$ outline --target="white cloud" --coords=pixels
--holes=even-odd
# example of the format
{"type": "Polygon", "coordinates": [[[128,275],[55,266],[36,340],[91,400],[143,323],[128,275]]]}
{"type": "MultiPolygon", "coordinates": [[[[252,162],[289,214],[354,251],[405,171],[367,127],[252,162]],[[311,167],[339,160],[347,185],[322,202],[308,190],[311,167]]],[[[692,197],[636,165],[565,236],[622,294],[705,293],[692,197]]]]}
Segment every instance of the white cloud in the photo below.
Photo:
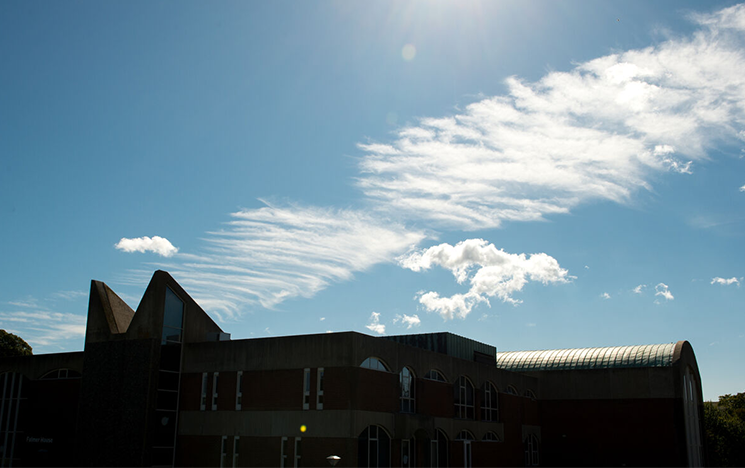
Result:
{"type": "Polygon", "coordinates": [[[324,321],[327,319],[324,317],[320,317],[319,321],[320,319],[320,321],[324,321]]]}
{"type": "Polygon", "coordinates": [[[164,257],[170,257],[178,252],[178,248],[174,247],[168,239],[158,236],[154,236],[151,238],[147,236],[137,238],[122,238],[115,246],[116,249],[129,253],[134,252],[152,252],[164,257]]]}
{"type": "Polygon", "coordinates": [[[86,316],[67,313],[56,312],[40,309],[35,310],[11,311],[0,311],[0,322],[5,323],[7,330],[21,337],[31,345],[35,353],[44,352],[57,352],[65,349],[82,347],[82,339],[85,335],[86,329],[86,316]]]}
{"type": "Polygon", "coordinates": [[[745,185],[744,185],[738,189],[740,190],[738,191],[745,192],[745,185]]]}
{"type": "Polygon", "coordinates": [[[79,298],[88,297],[89,292],[85,291],[59,291],[53,294],[54,297],[66,300],[73,300],[79,298]]]}
{"type": "Polygon", "coordinates": [[[610,294],[606,292],[605,292],[600,295],[601,298],[606,299],[606,300],[611,298],[610,294]]]}
{"type": "Polygon", "coordinates": [[[372,312],[370,318],[370,322],[365,327],[372,331],[379,334],[385,334],[385,325],[380,323],[380,313],[372,312]]]}
{"type": "Polygon", "coordinates": [[[659,296],[663,297],[667,301],[675,299],[673,295],[670,291],[668,286],[667,285],[663,283],[659,283],[659,284],[655,286],[655,296],[659,296]]]}
{"type": "Polygon", "coordinates": [[[734,277],[727,279],[719,277],[716,277],[712,279],[710,284],[714,284],[729,285],[735,284],[738,286],[740,285],[740,281],[735,277],[734,277]]]}
{"type": "Polygon", "coordinates": [[[626,204],[637,191],[651,189],[650,180],[662,171],[690,174],[694,163],[707,161],[706,148],[720,140],[744,139],[742,129],[745,116],[745,46],[740,25],[745,6],[740,5],[694,18],[702,27],[689,37],[671,39],[656,46],[609,55],[576,65],[568,72],[551,72],[535,83],[512,77],[506,80],[507,94],[475,101],[457,115],[422,119],[410,127],[401,128],[392,142],[358,145],[365,152],[360,165],[362,174],[357,183],[367,196],[380,202],[379,210],[456,229],[477,229],[494,227],[511,220],[538,220],[552,214],[566,213],[580,204],[603,199],[626,204]]]}
{"type": "MultiPolygon", "coordinates": [[[[286,299],[301,297],[308,298],[332,284],[351,279],[355,272],[361,272],[377,264],[393,261],[396,256],[416,245],[424,238],[424,233],[408,230],[402,225],[385,218],[377,218],[357,210],[308,207],[292,205],[283,207],[268,205],[258,209],[247,209],[232,213],[227,229],[208,233],[206,251],[200,255],[180,253],[176,262],[158,264],[186,287],[203,308],[215,314],[220,321],[239,317],[244,307],[258,304],[266,308],[272,308],[286,299]]],[[[141,282],[140,276],[148,277],[147,271],[133,273],[132,282],[141,282]]]]}
{"type": "Polygon", "coordinates": [[[418,294],[419,301],[427,311],[436,311],[446,320],[454,317],[465,318],[476,304],[484,302],[490,305],[489,298],[496,297],[505,302],[516,304],[522,302],[511,297],[516,292],[521,291],[528,281],[538,281],[544,284],[568,282],[572,278],[565,269],[562,269],[554,258],[544,253],[527,254],[510,254],[481,239],[468,239],[453,246],[445,243],[408,254],[399,258],[399,265],[416,272],[439,266],[451,271],[459,284],[469,281],[471,288],[467,293],[454,295],[449,297],[442,297],[436,292],[429,292],[418,294]]]}
{"type": "Polygon", "coordinates": [[[421,322],[417,314],[411,316],[404,314],[402,315],[396,315],[393,321],[394,324],[400,323],[410,329],[415,326],[419,326],[421,322]]]}
{"type": "Polygon", "coordinates": [[[641,294],[643,289],[647,286],[645,284],[641,284],[632,289],[632,292],[636,294],[641,294]]]}

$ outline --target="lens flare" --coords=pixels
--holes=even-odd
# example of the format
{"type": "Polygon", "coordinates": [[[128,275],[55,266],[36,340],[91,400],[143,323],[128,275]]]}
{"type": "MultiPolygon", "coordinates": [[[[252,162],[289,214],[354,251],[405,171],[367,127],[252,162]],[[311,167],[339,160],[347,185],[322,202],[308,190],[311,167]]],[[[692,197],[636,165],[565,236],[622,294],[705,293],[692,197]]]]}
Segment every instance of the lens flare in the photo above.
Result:
{"type": "Polygon", "coordinates": [[[410,61],[414,59],[416,55],[416,49],[414,45],[412,44],[406,44],[402,49],[401,54],[404,60],[406,61],[410,61]]]}

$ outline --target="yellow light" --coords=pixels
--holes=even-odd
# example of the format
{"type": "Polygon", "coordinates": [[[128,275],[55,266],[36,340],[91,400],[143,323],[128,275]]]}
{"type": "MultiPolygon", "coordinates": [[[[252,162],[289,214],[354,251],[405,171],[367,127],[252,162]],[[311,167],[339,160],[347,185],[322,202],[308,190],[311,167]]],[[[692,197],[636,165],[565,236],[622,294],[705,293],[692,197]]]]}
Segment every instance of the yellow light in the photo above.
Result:
{"type": "Polygon", "coordinates": [[[300,431],[304,433],[305,431],[306,433],[307,427],[305,425],[301,425],[300,427],[300,431]]]}

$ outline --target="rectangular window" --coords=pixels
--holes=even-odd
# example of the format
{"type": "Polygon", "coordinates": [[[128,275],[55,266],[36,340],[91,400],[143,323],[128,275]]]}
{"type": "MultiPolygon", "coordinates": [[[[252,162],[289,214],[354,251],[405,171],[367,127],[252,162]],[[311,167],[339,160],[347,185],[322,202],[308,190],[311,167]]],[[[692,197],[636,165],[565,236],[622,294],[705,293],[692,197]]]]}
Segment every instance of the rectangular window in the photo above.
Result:
{"type": "Polygon", "coordinates": [[[324,392],[323,387],[324,369],[320,367],[317,372],[317,397],[316,410],[323,410],[323,404],[324,392]]]}
{"type": "Polygon", "coordinates": [[[212,409],[213,411],[217,410],[218,392],[218,381],[219,373],[215,372],[213,375],[212,401],[212,409]]]}
{"type": "Polygon", "coordinates": [[[242,404],[242,378],[243,372],[238,370],[237,374],[236,391],[236,410],[241,410],[242,404]]]}
{"type": "Polygon", "coordinates": [[[166,293],[164,311],[164,316],[161,345],[169,343],[180,343],[182,340],[183,326],[183,311],[184,307],[183,303],[178,297],[170,288],[166,288],[166,293]]]}
{"type": "Polygon", "coordinates": [[[294,461],[294,467],[297,468],[301,467],[301,438],[296,436],[295,440],[294,461]]]}
{"type": "Polygon", "coordinates": [[[287,452],[287,441],[288,441],[287,437],[282,437],[281,442],[281,450],[280,467],[283,468],[286,466],[287,452]]]}
{"type": "Polygon", "coordinates": [[[227,456],[227,436],[222,436],[221,447],[220,468],[225,468],[225,463],[227,456]]]}
{"type": "Polygon", "coordinates": [[[234,436],[233,451],[232,468],[236,468],[237,465],[238,467],[239,450],[239,446],[240,438],[239,436],[234,436]]]}
{"type": "Polygon", "coordinates": [[[203,372],[202,377],[202,382],[201,397],[200,410],[203,411],[206,409],[207,393],[208,374],[203,372]]]}
{"type": "Polygon", "coordinates": [[[310,395],[310,368],[304,369],[303,388],[303,409],[305,410],[309,409],[310,395]]]}

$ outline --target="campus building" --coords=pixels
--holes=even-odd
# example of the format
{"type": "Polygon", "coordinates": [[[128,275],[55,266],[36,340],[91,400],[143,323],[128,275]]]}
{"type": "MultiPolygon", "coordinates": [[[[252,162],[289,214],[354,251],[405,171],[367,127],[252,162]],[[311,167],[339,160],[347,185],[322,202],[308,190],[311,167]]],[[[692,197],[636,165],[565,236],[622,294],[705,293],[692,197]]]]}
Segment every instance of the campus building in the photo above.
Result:
{"type": "Polygon", "coordinates": [[[0,459],[2,466],[333,466],[467,467],[472,466],[697,466],[703,463],[701,382],[693,350],[686,341],[660,345],[498,353],[493,346],[448,333],[374,337],[354,332],[232,340],[167,272],[156,271],[135,313],[104,283],[92,280],[84,351],[0,359],[0,459]]]}

